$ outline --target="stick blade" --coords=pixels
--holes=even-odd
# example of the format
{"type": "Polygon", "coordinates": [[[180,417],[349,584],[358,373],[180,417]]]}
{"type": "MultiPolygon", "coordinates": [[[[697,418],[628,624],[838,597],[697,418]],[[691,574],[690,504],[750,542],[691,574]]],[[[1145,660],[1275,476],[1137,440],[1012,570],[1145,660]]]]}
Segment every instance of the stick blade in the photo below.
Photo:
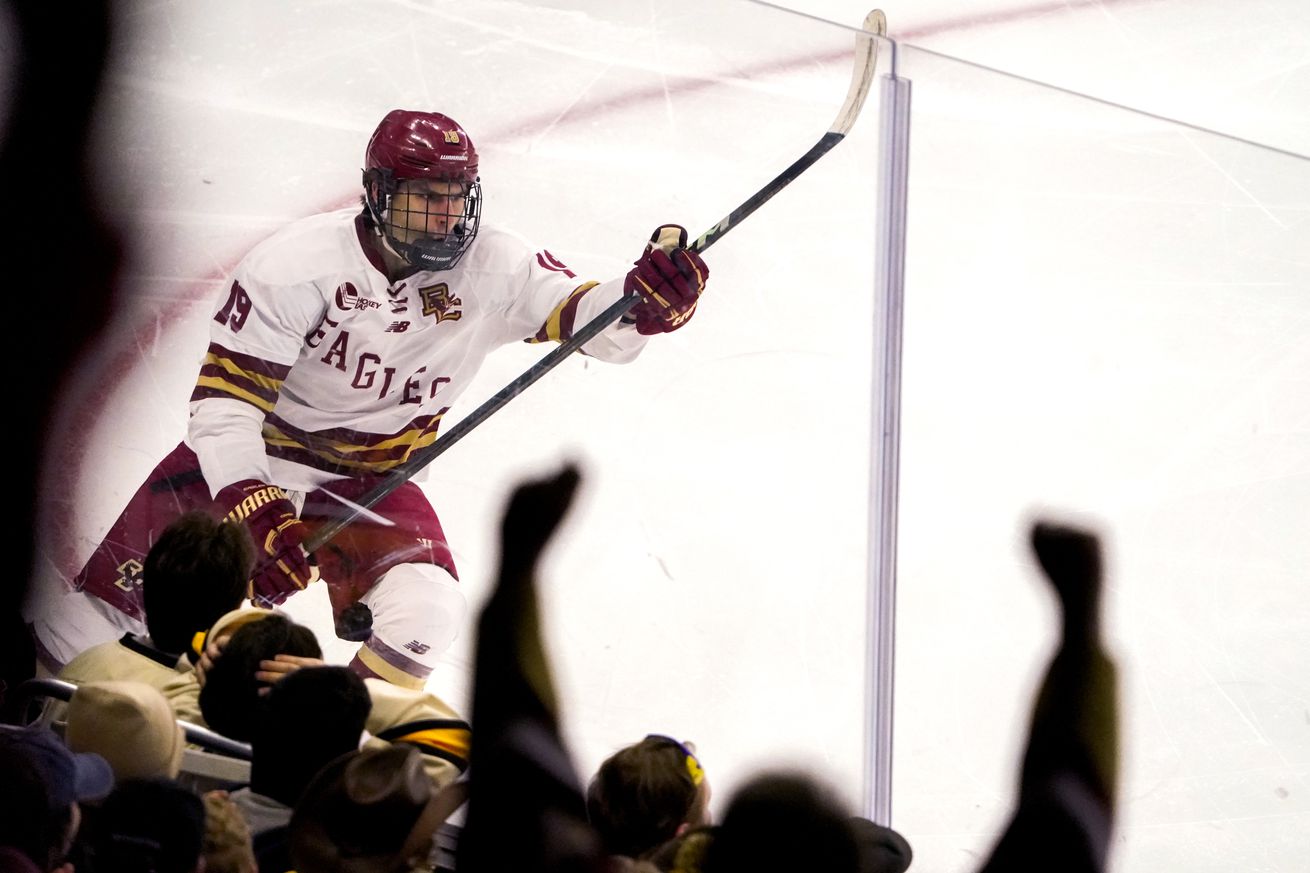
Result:
{"type": "Polygon", "coordinates": [[[876,66],[878,50],[878,39],[886,35],[886,17],[881,9],[873,9],[865,17],[861,31],[856,38],[856,58],[850,88],[836,119],[829,132],[844,136],[853,125],[869,93],[876,66]]]}

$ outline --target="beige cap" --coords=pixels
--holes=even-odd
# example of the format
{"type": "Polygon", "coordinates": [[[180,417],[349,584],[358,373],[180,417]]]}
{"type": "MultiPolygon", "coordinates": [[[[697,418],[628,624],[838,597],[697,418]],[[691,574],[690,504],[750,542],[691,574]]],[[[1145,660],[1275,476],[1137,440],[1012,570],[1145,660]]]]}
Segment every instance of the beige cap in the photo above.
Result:
{"type": "Polygon", "coordinates": [[[75,752],[95,752],[108,761],[117,779],[161,777],[176,778],[180,770],[185,743],[183,730],[177,723],[169,703],[158,689],[140,682],[124,681],[104,681],[81,684],[68,703],[65,742],[75,752]]]}
{"type": "Polygon", "coordinates": [[[252,622],[260,620],[274,614],[281,614],[279,611],[256,607],[240,607],[221,616],[209,630],[207,634],[197,634],[197,639],[193,643],[193,648],[197,654],[201,654],[208,642],[215,641],[232,634],[241,627],[252,622]]]}

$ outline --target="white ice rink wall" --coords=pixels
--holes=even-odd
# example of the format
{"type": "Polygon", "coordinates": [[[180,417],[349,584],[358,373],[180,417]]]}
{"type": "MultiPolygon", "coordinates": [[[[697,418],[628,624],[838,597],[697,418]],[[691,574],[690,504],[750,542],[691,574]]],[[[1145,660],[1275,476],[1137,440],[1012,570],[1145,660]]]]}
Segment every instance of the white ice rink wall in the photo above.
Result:
{"type": "MultiPolygon", "coordinates": [[[[916,847],[915,870],[972,870],[1009,812],[1030,702],[1053,639],[1055,610],[1021,548],[1025,521],[1044,509],[1093,521],[1109,536],[1108,636],[1122,667],[1123,776],[1114,870],[1304,870],[1310,863],[1310,536],[1310,161],[1202,132],[901,45],[898,72],[913,83],[900,496],[893,823],[916,847]]],[[[80,439],[65,455],[71,499],[48,506],[62,527],[43,544],[45,584],[76,569],[145,473],[183,434],[187,401],[221,278],[248,247],[285,221],[354,200],[365,139],[389,108],[433,108],[456,117],[482,152],[487,215],[547,247],[583,277],[623,273],[653,226],[675,220],[700,233],[808,148],[831,121],[847,89],[852,32],[760,4],[664,2],[654,6],[560,1],[551,3],[125,4],[103,131],[103,175],[116,216],[135,227],[123,312],[67,422],[80,439]]],[[[584,777],[612,750],[653,730],[695,740],[720,798],[762,766],[809,767],[857,801],[864,778],[864,668],[877,220],[880,100],[877,91],[848,140],[707,254],[712,280],[696,321],[622,368],[570,360],[437,462],[423,484],[443,520],[473,604],[486,592],[501,501],[518,478],[576,458],[587,475],[580,503],[552,553],[543,594],[568,738],[584,777]]],[[[539,358],[542,348],[523,346],[497,354],[449,416],[454,421],[539,358]]],[[[471,638],[462,638],[432,684],[459,703],[467,690],[471,638]]],[[[331,639],[325,597],[309,591],[290,607],[331,639]]]]}
{"type": "Polygon", "coordinates": [[[1024,555],[1023,522],[1040,511],[1093,520],[1109,537],[1108,637],[1121,665],[1122,782],[1114,870],[1301,870],[1310,863],[1310,671],[1305,654],[1310,596],[1310,160],[1124,110],[910,47],[900,53],[900,72],[914,82],[904,379],[895,791],[897,822],[916,835],[921,857],[956,870],[994,828],[1010,797],[1029,701],[1053,638],[1054,605],[1024,555]]]}

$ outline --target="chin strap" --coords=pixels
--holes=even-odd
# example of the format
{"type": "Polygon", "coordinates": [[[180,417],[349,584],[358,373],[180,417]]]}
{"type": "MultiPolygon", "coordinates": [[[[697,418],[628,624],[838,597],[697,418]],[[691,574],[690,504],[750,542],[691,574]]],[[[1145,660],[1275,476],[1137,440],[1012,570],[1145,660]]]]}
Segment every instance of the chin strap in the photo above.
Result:
{"type": "Polygon", "coordinates": [[[383,225],[377,225],[377,232],[381,242],[382,247],[390,254],[404,263],[409,264],[409,260],[399,253],[392,244],[389,235],[382,229],[383,225]]]}

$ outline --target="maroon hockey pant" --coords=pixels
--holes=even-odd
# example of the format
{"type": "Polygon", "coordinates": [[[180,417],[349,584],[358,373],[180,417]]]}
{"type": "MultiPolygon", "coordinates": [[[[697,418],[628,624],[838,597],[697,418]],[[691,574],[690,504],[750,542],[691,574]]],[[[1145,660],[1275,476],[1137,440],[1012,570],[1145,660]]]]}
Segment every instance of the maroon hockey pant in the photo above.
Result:
{"type": "MultiPolygon", "coordinates": [[[[74,588],[92,595],[139,621],[143,621],[142,570],[146,555],[159,533],[182,513],[199,508],[221,518],[230,507],[215,505],[195,454],[182,442],[150,472],[74,581],[74,588]]],[[[406,482],[371,509],[395,524],[389,527],[368,519],[357,519],[316,553],[322,578],[327,582],[334,618],[360,599],[390,567],[403,563],[429,563],[439,565],[457,579],[455,564],[437,516],[418,486],[406,482]]],[[[350,513],[347,507],[319,488],[308,493],[300,516],[312,529],[350,513]]],[[[377,484],[377,476],[368,476],[330,482],[324,487],[353,502],[377,484]]]]}

